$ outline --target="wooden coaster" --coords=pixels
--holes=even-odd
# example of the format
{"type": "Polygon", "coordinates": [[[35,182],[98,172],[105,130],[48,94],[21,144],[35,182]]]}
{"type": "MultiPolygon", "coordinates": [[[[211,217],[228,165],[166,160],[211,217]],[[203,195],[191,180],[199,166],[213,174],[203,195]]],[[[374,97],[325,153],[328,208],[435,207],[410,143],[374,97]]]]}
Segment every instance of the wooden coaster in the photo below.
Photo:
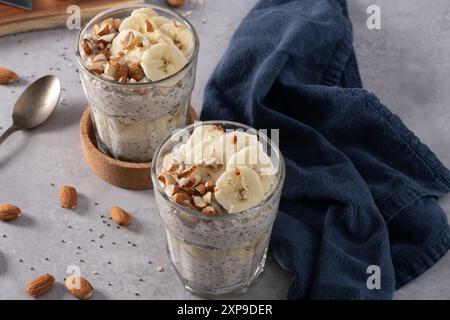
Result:
{"type": "MultiPolygon", "coordinates": [[[[97,147],[93,124],[91,118],[91,111],[89,106],[83,114],[80,123],[80,132],[83,155],[86,162],[96,175],[111,184],[122,188],[136,190],[152,188],[151,175],[150,176],[151,163],[132,163],[114,159],[100,151],[97,147]]],[[[193,123],[197,118],[196,112],[191,106],[189,109],[189,123],[193,123]]]]}

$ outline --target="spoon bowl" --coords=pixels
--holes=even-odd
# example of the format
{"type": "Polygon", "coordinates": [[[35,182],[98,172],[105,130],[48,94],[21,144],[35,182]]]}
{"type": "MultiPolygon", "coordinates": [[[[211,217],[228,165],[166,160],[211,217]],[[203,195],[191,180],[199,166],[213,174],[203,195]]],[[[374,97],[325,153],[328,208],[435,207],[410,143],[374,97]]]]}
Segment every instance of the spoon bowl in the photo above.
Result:
{"type": "Polygon", "coordinates": [[[14,107],[13,116],[14,125],[20,130],[27,130],[37,127],[48,119],[54,110],[60,97],[61,87],[60,81],[54,76],[45,76],[32,83],[19,97],[14,107]]]}
{"type": "Polygon", "coordinates": [[[58,103],[61,91],[61,85],[59,80],[54,76],[49,75],[41,78],[29,85],[16,102],[13,112],[13,125],[0,136],[0,145],[13,133],[19,130],[28,130],[37,127],[47,120],[52,114],[58,103]]]}

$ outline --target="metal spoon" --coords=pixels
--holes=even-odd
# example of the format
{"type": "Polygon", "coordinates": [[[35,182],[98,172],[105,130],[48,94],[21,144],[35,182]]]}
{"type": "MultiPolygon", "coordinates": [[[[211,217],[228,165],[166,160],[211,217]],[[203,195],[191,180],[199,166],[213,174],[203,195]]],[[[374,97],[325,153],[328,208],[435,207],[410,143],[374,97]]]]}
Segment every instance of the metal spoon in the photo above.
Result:
{"type": "Polygon", "coordinates": [[[36,127],[40,125],[48,119],[54,110],[59,100],[61,89],[60,81],[54,76],[49,75],[41,78],[29,85],[16,102],[13,113],[13,125],[0,136],[0,145],[13,133],[20,130],[28,130],[36,127]]]}

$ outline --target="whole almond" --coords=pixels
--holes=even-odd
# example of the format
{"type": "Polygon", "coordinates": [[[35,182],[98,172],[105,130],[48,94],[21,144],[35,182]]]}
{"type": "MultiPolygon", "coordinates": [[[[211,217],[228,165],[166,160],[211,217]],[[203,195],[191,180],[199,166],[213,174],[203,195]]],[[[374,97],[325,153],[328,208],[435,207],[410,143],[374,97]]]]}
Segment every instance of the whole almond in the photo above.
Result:
{"type": "Polygon", "coordinates": [[[113,207],[111,210],[111,216],[113,221],[122,226],[127,226],[131,224],[132,220],[131,216],[125,211],[119,207],[113,207]]]}
{"type": "Polygon", "coordinates": [[[94,289],[88,280],[80,276],[79,276],[72,275],[67,278],[66,278],[64,283],[66,288],[72,295],[78,299],[83,300],[89,299],[92,296],[94,289]]]}
{"type": "Polygon", "coordinates": [[[17,80],[18,77],[16,73],[9,69],[0,67],[0,84],[8,84],[16,80],[17,80]]]}
{"type": "Polygon", "coordinates": [[[166,3],[170,6],[175,7],[179,7],[183,5],[184,4],[184,0],[166,0],[166,3]]]}
{"type": "Polygon", "coordinates": [[[0,204],[0,220],[3,221],[10,221],[17,218],[21,213],[21,209],[14,205],[10,204],[0,204]]]}
{"type": "Polygon", "coordinates": [[[33,297],[37,297],[42,295],[50,290],[50,289],[53,285],[55,281],[55,279],[52,275],[48,274],[44,274],[46,275],[41,275],[31,280],[27,285],[25,289],[25,292],[29,295],[33,297]]]}
{"type": "Polygon", "coordinates": [[[78,195],[77,197],[77,192],[75,188],[71,186],[64,186],[60,188],[59,195],[59,200],[62,207],[68,209],[73,209],[76,207],[77,201],[78,195]]]}

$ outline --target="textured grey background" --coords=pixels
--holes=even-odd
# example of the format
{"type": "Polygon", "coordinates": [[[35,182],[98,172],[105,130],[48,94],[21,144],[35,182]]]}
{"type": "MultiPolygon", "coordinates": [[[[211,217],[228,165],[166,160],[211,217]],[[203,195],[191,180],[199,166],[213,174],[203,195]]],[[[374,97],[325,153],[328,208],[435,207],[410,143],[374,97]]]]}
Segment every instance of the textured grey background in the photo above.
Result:
{"type": "MultiPolygon", "coordinates": [[[[64,89],[61,104],[51,119],[42,127],[30,132],[14,134],[0,149],[0,202],[13,202],[23,209],[23,217],[12,223],[0,223],[0,299],[27,299],[22,289],[27,281],[36,275],[48,272],[53,274],[59,282],[53,290],[42,298],[71,299],[61,284],[69,264],[78,265],[97,290],[93,298],[102,299],[193,299],[197,298],[183,289],[168,261],[165,249],[164,238],[158,218],[153,210],[154,200],[152,191],[127,191],[108,185],[92,174],[82,159],[78,128],[78,122],[86,103],[76,71],[73,49],[76,32],[63,29],[57,29],[0,38],[0,65],[16,70],[21,78],[19,83],[0,87],[0,134],[8,127],[14,102],[25,86],[39,77],[51,73],[61,77],[64,89]],[[131,228],[119,230],[102,222],[101,214],[107,216],[109,208],[116,205],[121,206],[132,212],[135,222],[131,228]],[[73,184],[81,193],[78,209],[73,212],[59,208],[56,189],[63,184],[73,184]],[[165,272],[156,272],[156,266],[164,266],[165,272]]],[[[450,27],[450,3],[446,0],[408,0],[384,1],[349,0],[349,6],[354,26],[356,50],[366,88],[376,93],[391,110],[398,114],[413,131],[436,152],[445,164],[450,165],[450,128],[447,124],[450,119],[450,111],[447,104],[450,99],[450,61],[446,58],[450,52],[450,43],[447,38],[450,27]],[[366,28],[366,7],[371,4],[378,4],[382,11],[382,30],[371,31],[366,28]]],[[[201,104],[204,85],[224,50],[233,31],[256,0],[206,0],[204,5],[190,4],[182,9],[192,11],[190,18],[202,39],[196,86],[192,100],[198,111],[201,104]]],[[[450,298],[450,254],[414,282],[397,292],[396,298],[406,299],[450,298]]],[[[247,294],[237,298],[284,299],[291,276],[270,259],[265,273],[247,294]]],[[[450,197],[441,200],[445,211],[450,213],[450,197]]]]}

